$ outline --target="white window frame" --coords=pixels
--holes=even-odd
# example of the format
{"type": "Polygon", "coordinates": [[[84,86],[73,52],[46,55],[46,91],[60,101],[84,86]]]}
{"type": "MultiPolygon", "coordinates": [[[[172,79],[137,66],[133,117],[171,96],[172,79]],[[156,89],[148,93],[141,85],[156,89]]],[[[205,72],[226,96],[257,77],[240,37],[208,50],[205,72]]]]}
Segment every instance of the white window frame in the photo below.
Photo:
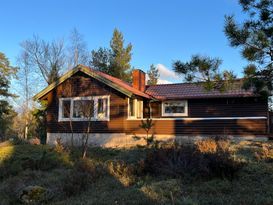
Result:
{"type": "Polygon", "coordinates": [[[164,101],[161,103],[162,107],[161,105],[162,115],[164,117],[175,117],[184,116],[188,116],[188,101],[186,100],[181,100],[177,101],[164,101]],[[185,107],[184,113],[165,113],[165,103],[172,103],[170,102],[177,103],[184,103],[185,107]]]}
{"type": "Polygon", "coordinates": [[[109,95],[106,95],[102,96],[97,96],[79,97],[73,97],[63,98],[59,98],[59,108],[58,117],[58,121],[99,121],[109,121],[110,119],[110,97],[109,95]],[[90,118],[75,118],[73,117],[73,113],[74,101],[78,101],[76,100],[94,100],[94,117],[90,118]],[[107,112],[106,117],[99,117],[98,114],[98,99],[107,99],[107,112]],[[68,118],[63,118],[63,101],[65,101],[66,100],[70,100],[70,117],[68,118]]]}
{"type": "Polygon", "coordinates": [[[134,99],[133,98],[134,106],[134,110],[135,116],[130,116],[130,98],[128,98],[127,103],[128,107],[127,105],[128,109],[128,119],[139,119],[143,119],[143,102],[142,100],[134,99]],[[142,103],[141,104],[141,110],[139,111],[138,108],[139,108],[138,106],[138,102],[142,103]],[[140,116],[141,114],[140,118],[137,117],[138,111],[139,113],[140,112],[140,116]]]}

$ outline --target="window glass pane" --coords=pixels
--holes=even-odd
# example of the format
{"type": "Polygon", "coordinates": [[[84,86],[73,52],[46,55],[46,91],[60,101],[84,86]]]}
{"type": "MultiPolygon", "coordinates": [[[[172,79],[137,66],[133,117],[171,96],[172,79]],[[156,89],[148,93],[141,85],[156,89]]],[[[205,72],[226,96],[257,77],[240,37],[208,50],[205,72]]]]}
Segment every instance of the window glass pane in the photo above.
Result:
{"type": "Polygon", "coordinates": [[[62,110],[63,108],[62,113],[62,118],[70,118],[70,100],[63,100],[62,103],[62,110]]]}
{"type": "Polygon", "coordinates": [[[135,107],[134,103],[134,99],[130,98],[129,101],[129,116],[132,116],[130,117],[135,116],[135,109],[134,105],[135,107]]]}
{"type": "Polygon", "coordinates": [[[98,101],[98,118],[106,118],[107,116],[107,111],[108,107],[107,105],[108,99],[106,98],[99,98],[98,101]]]}
{"type": "Polygon", "coordinates": [[[142,101],[137,101],[137,118],[141,118],[142,116],[142,101]]]}
{"type": "Polygon", "coordinates": [[[181,102],[180,103],[178,102],[170,102],[168,103],[164,103],[164,108],[165,113],[178,113],[182,114],[185,113],[185,104],[181,102]]]}
{"type": "Polygon", "coordinates": [[[90,118],[94,117],[94,101],[92,100],[76,100],[74,101],[73,110],[73,118],[90,118]]]}

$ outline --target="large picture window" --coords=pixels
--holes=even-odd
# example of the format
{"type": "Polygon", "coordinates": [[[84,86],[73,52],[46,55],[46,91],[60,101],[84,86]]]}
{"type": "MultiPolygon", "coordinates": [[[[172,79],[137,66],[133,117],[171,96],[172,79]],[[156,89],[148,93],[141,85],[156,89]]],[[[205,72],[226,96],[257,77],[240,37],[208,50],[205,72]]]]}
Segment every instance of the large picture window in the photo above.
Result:
{"type": "Polygon", "coordinates": [[[130,98],[128,98],[128,118],[131,119],[142,119],[143,117],[143,101],[141,100],[130,98]]]}
{"type": "Polygon", "coordinates": [[[110,97],[108,96],[91,96],[87,97],[83,97],[65,98],[60,98],[59,101],[59,121],[89,121],[87,120],[96,121],[102,121],[109,120],[109,115],[110,97]]]}
{"type": "Polygon", "coordinates": [[[188,114],[188,105],[187,101],[183,100],[185,101],[168,101],[162,102],[162,116],[187,116],[188,114]]]}

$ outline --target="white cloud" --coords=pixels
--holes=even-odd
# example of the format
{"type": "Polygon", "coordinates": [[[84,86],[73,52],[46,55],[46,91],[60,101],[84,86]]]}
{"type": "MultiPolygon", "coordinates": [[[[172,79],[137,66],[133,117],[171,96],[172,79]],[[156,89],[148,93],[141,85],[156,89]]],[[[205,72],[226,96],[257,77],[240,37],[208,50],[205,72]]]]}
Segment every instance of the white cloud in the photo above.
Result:
{"type": "Polygon", "coordinates": [[[173,82],[166,80],[162,79],[158,79],[157,85],[158,84],[172,84],[173,82]]]}
{"type": "Polygon", "coordinates": [[[157,64],[156,66],[159,71],[160,77],[162,79],[170,79],[168,80],[172,79],[177,80],[179,79],[179,76],[173,71],[167,68],[167,67],[162,64],[157,64]]]}
{"type": "Polygon", "coordinates": [[[178,82],[180,81],[180,77],[173,71],[169,69],[165,66],[162,64],[157,64],[156,66],[159,72],[160,77],[158,81],[158,84],[169,84],[173,83],[178,82]]]}

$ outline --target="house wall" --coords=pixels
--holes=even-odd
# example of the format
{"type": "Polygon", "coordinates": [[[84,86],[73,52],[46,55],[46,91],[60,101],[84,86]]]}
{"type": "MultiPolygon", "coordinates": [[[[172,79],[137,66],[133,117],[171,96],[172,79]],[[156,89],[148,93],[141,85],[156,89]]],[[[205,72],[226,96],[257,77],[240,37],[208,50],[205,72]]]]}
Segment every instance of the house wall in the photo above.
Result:
{"type": "MultiPolygon", "coordinates": [[[[161,102],[155,102],[151,103],[152,116],[154,120],[154,126],[150,133],[159,134],[195,135],[263,135],[267,134],[267,111],[268,109],[267,100],[259,98],[219,98],[217,99],[188,99],[188,116],[184,116],[179,119],[172,117],[163,117],[161,114],[161,102]]],[[[136,120],[131,120],[126,123],[126,133],[145,133],[138,126],[141,122],[136,120]]]]}
{"type": "MultiPolygon", "coordinates": [[[[244,98],[228,98],[206,99],[188,99],[188,116],[186,116],[190,118],[211,117],[244,117],[263,116],[267,117],[268,104],[266,99],[250,97],[244,98]]],[[[152,111],[152,117],[159,118],[164,118],[161,114],[161,102],[155,102],[151,103],[152,111]]],[[[171,117],[166,117],[167,119],[171,117]]]]}
{"type": "Polygon", "coordinates": [[[106,95],[110,95],[110,121],[92,121],[91,128],[91,132],[102,133],[123,133],[126,131],[124,130],[125,114],[127,119],[127,98],[122,94],[100,82],[95,79],[91,78],[86,75],[81,73],[76,74],[64,82],[45,96],[48,102],[47,117],[47,132],[50,133],[72,133],[70,132],[79,133],[86,132],[88,122],[79,121],[75,121],[71,122],[67,121],[58,122],[59,98],[72,97],[77,97],[106,95]]]}
{"type": "MultiPolygon", "coordinates": [[[[199,135],[256,135],[265,135],[267,132],[267,119],[219,119],[215,120],[205,119],[200,120],[190,119],[189,120],[185,119],[178,120],[168,119],[154,119],[153,121],[154,125],[150,132],[152,134],[181,135],[190,135],[194,136],[199,135]]],[[[138,126],[142,122],[138,120],[130,120],[126,123],[127,127],[126,132],[128,134],[132,133],[133,134],[142,134],[146,133],[138,126]]]]}
{"type": "MultiPolygon", "coordinates": [[[[180,119],[172,119],[170,116],[165,118],[161,116],[161,102],[155,102],[151,103],[152,113],[154,124],[151,133],[155,134],[164,138],[164,136],[191,136],[214,135],[227,135],[246,136],[265,135],[267,132],[267,101],[257,98],[238,98],[228,99],[221,98],[217,99],[192,99],[188,100],[188,116],[180,119]]],[[[128,109],[127,104],[127,97],[119,92],[104,84],[82,73],[77,73],[65,81],[60,85],[43,97],[48,101],[47,120],[47,127],[48,139],[50,143],[58,137],[67,138],[66,136],[71,136],[72,131],[79,138],[86,131],[88,122],[58,122],[59,98],[72,97],[78,97],[102,95],[110,95],[110,121],[93,121],[91,125],[91,131],[97,138],[101,137],[103,142],[114,142],[118,144],[122,141],[128,143],[134,143],[127,140],[132,139],[130,135],[140,135],[146,133],[140,128],[141,120],[127,120],[127,113],[128,109]]],[[[149,105],[148,101],[144,101],[144,117],[149,117],[149,105]]]]}

